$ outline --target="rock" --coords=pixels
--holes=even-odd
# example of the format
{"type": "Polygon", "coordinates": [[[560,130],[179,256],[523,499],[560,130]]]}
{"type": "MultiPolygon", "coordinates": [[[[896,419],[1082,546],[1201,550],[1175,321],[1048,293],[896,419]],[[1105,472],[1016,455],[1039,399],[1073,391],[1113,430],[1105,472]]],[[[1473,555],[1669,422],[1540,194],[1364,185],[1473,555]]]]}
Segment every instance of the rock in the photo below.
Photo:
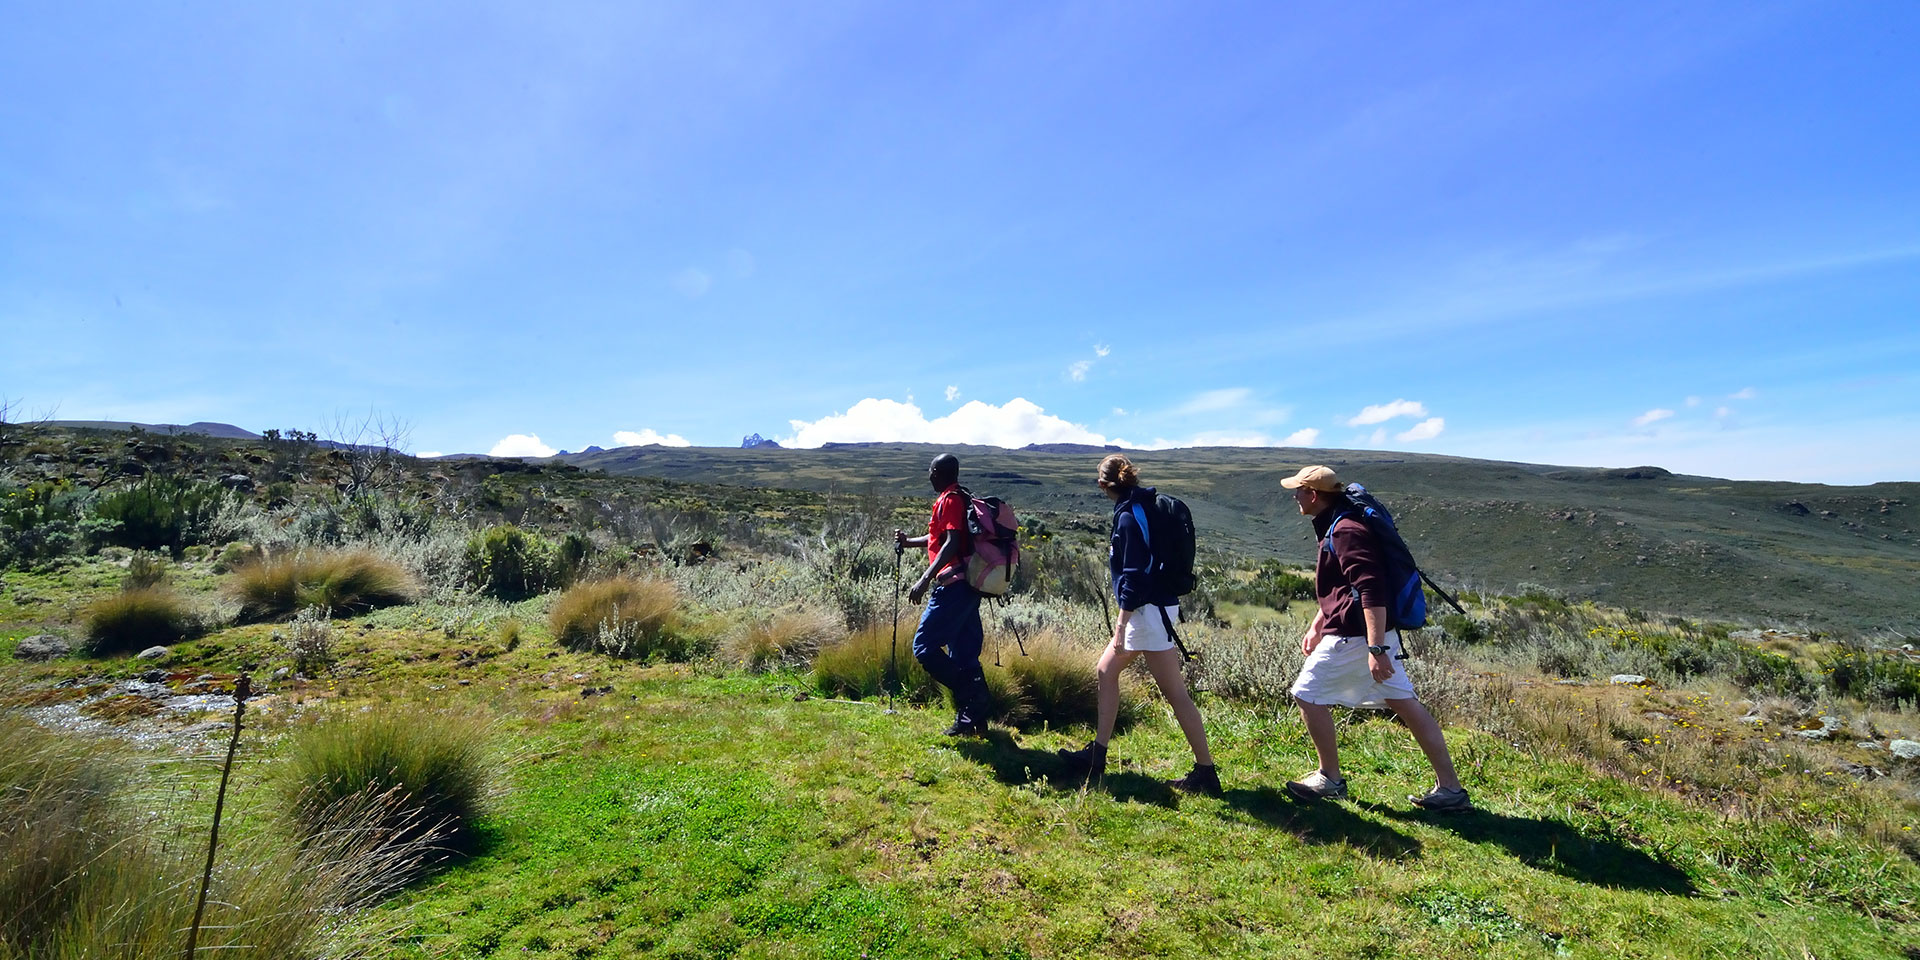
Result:
{"type": "Polygon", "coordinates": [[[1738,718],[1738,722],[1750,724],[1758,726],[1763,725],[1767,722],[1765,717],[1758,715],[1748,715],[1738,718]]]}
{"type": "Polygon", "coordinates": [[[1650,683],[1648,678],[1644,676],[1631,674],[1617,674],[1610,677],[1610,683],[1615,684],[1641,685],[1650,683]]]}
{"type": "Polygon", "coordinates": [[[71,650],[71,646],[65,639],[49,634],[44,634],[23,638],[15,648],[14,655],[17,659],[38,661],[43,660],[50,660],[66,656],[71,650]]]}
{"type": "Polygon", "coordinates": [[[1824,716],[1819,718],[1820,724],[1819,728],[1798,730],[1794,731],[1794,735],[1809,740],[1826,740],[1831,738],[1842,731],[1844,725],[1839,718],[1831,716],[1824,716]]]}
{"type": "Polygon", "coordinates": [[[1884,748],[1878,741],[1867,740],[1869,741],[1861,741],[1856,743],[1856,748],[1872,751],[1878,751],[1884,748]]]}
{"type": "Polygon", "coordinates": [[[1920,760],[1920,741],[1897,739],[1888,744],[1889,751],[1897,758],[1909,760],[1920,760]]]}
{"type": "Polygon", "coordinates": [[[291,668],[282,666],[273,671],[271,675],[272,679],[277,681],[285,679],[291,675],[291,668]]]}
{"type": "Polygon", "coordinates": [[[156,684],[163,683],[167,679],[169,675],[167,671],[159,669],[146,671],[138,678],[147,683],[156,684]]]}
{"type": "Polygon", "coordinates": [[[222,477],[219,482],[222,486],[234,491],[252,491],[254,484],[252,478],[244,474],[233,474],[222,477]]]}
{"type": "Polygon", "coordinates": [[[135,657],[140,660],[157,662],[163,661],[169,658],[171,654],[170,648],[156,645],[140,651],[135,657]]]}

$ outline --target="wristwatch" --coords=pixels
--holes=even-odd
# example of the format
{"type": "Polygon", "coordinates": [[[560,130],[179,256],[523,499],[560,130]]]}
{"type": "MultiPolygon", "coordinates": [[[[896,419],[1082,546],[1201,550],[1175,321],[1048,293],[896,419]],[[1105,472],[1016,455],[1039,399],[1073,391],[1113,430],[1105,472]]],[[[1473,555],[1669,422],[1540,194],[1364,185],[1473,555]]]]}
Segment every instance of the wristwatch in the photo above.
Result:
{"type": "Polygon", "coordinates": [[[1370,654],[1382,656],[1386,656],[1390,654],[1391,648],[1385,645],[1369,645],[1367,648],[1370,654]]]}

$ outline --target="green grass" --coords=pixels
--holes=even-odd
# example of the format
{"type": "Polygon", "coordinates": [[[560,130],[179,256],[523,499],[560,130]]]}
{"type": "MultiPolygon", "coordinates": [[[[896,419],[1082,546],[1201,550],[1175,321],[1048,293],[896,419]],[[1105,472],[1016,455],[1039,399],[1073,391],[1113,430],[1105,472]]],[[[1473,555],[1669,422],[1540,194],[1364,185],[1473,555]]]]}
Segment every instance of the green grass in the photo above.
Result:
{"type": "Polygon", "coordinates": [[[1293,955],[1309,941],[1323,957],[1623,956],[1886,957],[1913,942],[1915,865],[1899,855],[1853,847],[1824,832],[1759,830],[1565,762],[1547,761],[1484,735],[1452,730],[1456,753],[1485,810],[1452,818],[1414,813],[1398,798],[1425,785],[1426,768],[1404,730],[1378,719],[1343,729],[1355,802],[1303,806],[1284,797],[1279,782],[1311,766],[1298,722],[1204,701],[1228,793],[1220,800],[1177,796],[1161,785],[1190,759],[1170,720],[1156,715],[1116,742],[1105,789],[1080,790],[1061,782],[1050,751],[1074,741],[1061,733],[950,742],[938,736],[943,710],[910,708],[892,717],[870,707],[791,699],[779,678],[709,677],[655,668],[620,684],[612,698],[578,705],[524,731],[538,755],[519,770],[517,793],[494,822],[492,848],[389,907],[413,912],[402,956],[1113,957],[1293,955]]]}
{"type": "Polygon", "coordinates": [[[168,587],[149,586],[108,594],[91,603],[85,613],[84,647],[91,655],[100,656],[134,653],[151,646],[175,644],[197,630],[197,620],[187,603],[168,587]]]}
{"type": "Polygon", "coordinates": [[[401,566],[368,550],[322,550],[267,559],[235,569],[228,579],[228,591],[240,602],[242,619],[259,620],[292,614],[301,608],[316,606],[342,614],[407,603],[420,594],[419,586],[401,566]]]}

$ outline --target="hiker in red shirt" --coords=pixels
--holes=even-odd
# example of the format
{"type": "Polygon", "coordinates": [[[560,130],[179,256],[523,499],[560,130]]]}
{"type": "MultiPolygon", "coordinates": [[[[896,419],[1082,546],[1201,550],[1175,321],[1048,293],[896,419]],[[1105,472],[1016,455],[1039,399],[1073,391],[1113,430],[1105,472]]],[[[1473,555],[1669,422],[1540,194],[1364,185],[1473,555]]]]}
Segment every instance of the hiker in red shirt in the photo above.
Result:
{"type": "Polygon", "coordinates": [[[957,716],[947,736],[977,736],[986,734],[990,698],[980,659],[984,635],[979,613],[980,595],[966,582],[965,571],[971,545],[966,518],[968,496],[958,485],[959,460],[951,454],[942,454],[932,460],[927,480],[938,493],[925,536],[908,538],[902,530],[895,529],[897,547],[925,546],[930,559],[927,568],[908,590],[909,601],[916,604],[932,589],[912,641],[912,653],[935,680],[953,690],[957,716]]]}

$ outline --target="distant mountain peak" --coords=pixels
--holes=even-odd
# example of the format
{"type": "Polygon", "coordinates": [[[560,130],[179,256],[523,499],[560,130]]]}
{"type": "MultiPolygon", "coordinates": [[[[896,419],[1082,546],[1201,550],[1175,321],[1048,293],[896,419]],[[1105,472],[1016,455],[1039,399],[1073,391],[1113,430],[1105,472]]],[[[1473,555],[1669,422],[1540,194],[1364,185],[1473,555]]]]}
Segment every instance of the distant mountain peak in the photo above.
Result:
{"type": "Polygon", "coordinates": [[[745,436],[741,443],[741,449],[779,449],[780,445],[775,441],[764,438],[756,432],[745,436]]]}

